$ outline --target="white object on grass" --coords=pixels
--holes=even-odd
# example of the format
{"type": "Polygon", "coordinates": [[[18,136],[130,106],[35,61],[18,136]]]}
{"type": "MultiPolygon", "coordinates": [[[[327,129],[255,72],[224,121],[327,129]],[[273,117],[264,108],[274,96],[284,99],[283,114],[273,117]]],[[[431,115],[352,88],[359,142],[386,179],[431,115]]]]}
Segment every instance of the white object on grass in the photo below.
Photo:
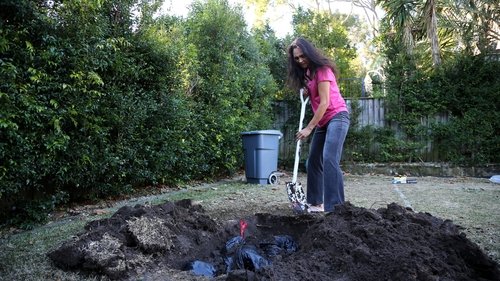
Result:
{"type": "Polygon", "coordinates": [[[500,184],[500,175],[493,175],[489,180],[494,183],[499,184],[500,184]]]}

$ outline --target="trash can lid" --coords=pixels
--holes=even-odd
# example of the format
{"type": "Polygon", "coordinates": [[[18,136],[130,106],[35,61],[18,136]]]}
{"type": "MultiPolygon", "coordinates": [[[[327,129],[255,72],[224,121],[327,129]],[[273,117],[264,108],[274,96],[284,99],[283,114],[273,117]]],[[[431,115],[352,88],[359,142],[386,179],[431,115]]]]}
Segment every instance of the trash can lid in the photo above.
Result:
{"type": "Polygon", "coordinates": [[[264,135],[279,135],[281,138],[282,134],[280,131],[276,130],[255,130],[257,131],[252,131],[242,132],[241,135],[257,135],[255,134],[264,135]]]}

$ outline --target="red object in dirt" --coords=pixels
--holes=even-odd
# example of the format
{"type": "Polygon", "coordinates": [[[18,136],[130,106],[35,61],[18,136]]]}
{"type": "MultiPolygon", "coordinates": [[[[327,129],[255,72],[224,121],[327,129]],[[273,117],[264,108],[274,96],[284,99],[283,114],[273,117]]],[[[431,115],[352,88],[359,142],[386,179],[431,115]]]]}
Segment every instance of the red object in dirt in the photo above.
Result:
{"type": "Polygon", "coordinates": [[[248,225],[246,221],[242,219],[241,218],[239,223],[240,227],[240,235],[243,239],[245,238],[244,235],[246,229],[248,225]]]}

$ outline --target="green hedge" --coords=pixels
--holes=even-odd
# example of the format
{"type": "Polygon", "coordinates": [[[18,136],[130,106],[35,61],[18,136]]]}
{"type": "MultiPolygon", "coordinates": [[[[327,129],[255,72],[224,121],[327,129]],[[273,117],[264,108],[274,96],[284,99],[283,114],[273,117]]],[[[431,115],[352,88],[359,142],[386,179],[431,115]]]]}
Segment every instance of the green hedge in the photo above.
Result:
{"type": "Polygon", "coordinates": [[[500,61],[494,57],[480,55],[476,56],[461,56],[444,66],[431,80],[437,93],[442,100],[443,106],[453,116],[448,124],[436,124],[433,128],[433,136],[440,147],[443,154],[443,160],[469,166],[482,165],[493,163],[500,163],[500,61]]]}
{"type": "Polygon", "coordinates": [[[400,126],[404,134],[402,139],[407,142],[416,144],[415,149],[423,148],[429,140],[437,147],[441,161],[464,166],[479,166],[500,162],[500,78],[500,62],[497,56],[490,56],[486,54],[474,55],[466,53],[458,53],[453,57],[447,58],[442,65],[431,70],[422,69],[417,67],[418,62],[397,48],[397,44],[393,42],[387,46],[386,54],[390,62],[386,68],[388,74],[386,103],[389,113],[386,117],[400,126]],[[449,122],[430,124],[430,128],[421,125],[421,119],[434,116],[440,113],[446,113],[450,118],[449,122]]]}

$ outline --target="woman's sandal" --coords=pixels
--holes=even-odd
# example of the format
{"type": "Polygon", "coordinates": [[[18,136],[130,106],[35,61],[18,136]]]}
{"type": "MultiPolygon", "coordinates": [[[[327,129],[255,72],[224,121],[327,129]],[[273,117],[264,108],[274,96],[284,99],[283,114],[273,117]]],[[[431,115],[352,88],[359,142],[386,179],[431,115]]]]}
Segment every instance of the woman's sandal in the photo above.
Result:
{"type": "Polygon", "coordinates": [[[324,212],[324,208],[323,204],[317,205],[310,205],[309,203],[308,208],[308,212],[313,213],[317,213],[324,212]]]}

